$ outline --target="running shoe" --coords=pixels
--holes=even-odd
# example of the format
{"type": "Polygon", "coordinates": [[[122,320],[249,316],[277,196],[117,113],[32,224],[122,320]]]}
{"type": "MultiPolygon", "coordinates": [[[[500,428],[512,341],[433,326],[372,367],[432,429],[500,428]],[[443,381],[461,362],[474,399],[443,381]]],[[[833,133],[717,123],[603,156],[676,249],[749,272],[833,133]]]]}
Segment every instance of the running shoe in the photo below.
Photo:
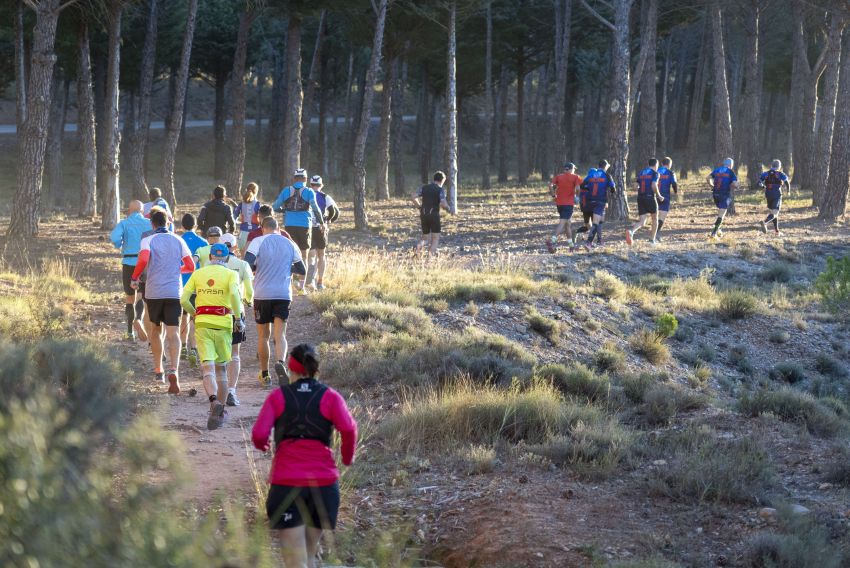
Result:
{"type": "Polygon", "coordinates": [[[718,230],[716,234],[716,235],[718,238],[722,238],[723,236],[723,232],[722,230],[718,230]]]}
{"type": "Polygon", "coordinates": [[[781,231],[778,230],[774,232],[776,237],[780,237],[784,235],[783,234],[781,231]]]}
{"type": "Polygon", "coordinates": [[[224,420],[225,406],[216,400],[212,406],[208,419],[207,426],[208,430],[214,430],[220,427],[224,420]]]}
{"type": "Polygon", "coordinates": [[[168,394],[176,395],[180,393],[180,387],[177,370],[173,369],[168,372],[167,376],[168,384],[168,394]]]}
{"type": "Polygon", "coordinates": [[[188,355],[187,348],[185,345],[182,348],[181,346],[180,359],[182,360],[186,360],[188,355]]]}
{"type": "Polygon", "coordinates": [[[633,234],[631,230],[627,230],[625,235],[625,239],[628,246],[632,246],[633,242],[633,234]]]}
{"type": "Polygon", "coordinates": [[[761,222],[760,223],[761,229],[764,234],[767,234],[768,232],[767,226],[765,222],[763,221],[761,222]]]}
{"type": "Polygon", "coordinates": [[[585,250],[589,251],[593,248],[593,244],[586,241],[580,246],[582,246],[586,249],[585,250]]]}
{"type": "Polygon", "coordinates": [[[549,253],[554,254],[556,253],[556,249],[554,244],[551,239],[546,239],[545,243],[548,251],[549,253]]]}
{"type": "Polygon", "coordinates": [[[602,247],[604,244],[604,242],[600,239],[596,241],[596,247],[602,247]]]}
{"type": "Polygon", "coordinates": [[[659,243],[663,240],[662,239],[661,235],[657,235],[655,240],[659,243]]]}
{"type": "Polygon", "coordinates": [[[654,239],[650,241],[650,244],[653,246],[657,246],[659,243],[657,239],[654,239]]]}
{"type": "Polygon", "coordinates": [[[289,383],[289,373],[283,361],[279,361],[275,363],[275,371],[280,385],[285,385],[289,383]]]}
{"type": "Polygon", "coordinates": [[[323,290],[325,289],[325,285],[321,282],[320,282],[316,284],[316,288],[319,290],[323,290]]]}
{"type": "Polygon", "coordinates": [[[197,368],[199,365],[199,356],[198,352],[196,348],[191,348],[188,352],[187,358],[189,364],[191,368],[197,368]]]}
{"type": "Polygon", "coordinates": [[[137,339],[135,331],[129,331],[125,333],[124,339],[132,342],[136,340],[137,339]]]}
{"type": "Polygon", "coordinates": [[[155,381],[161,383],[165,383],[165,377],[163,372],[155,372],[155,381]]]}
{"type": "Polygon", "coordinates": [[[241,404],[234,391],[230,390],[228,393],[226,400],[226,405],[231,407],[238,406],[241,404]]]}
{"type": "Polygon", "coordinates": [[[264,375],[261,370],[258,376],[258,380],[260,384],[264,388],[270,388],[271,384],[271,378],[269,374],[264,375]]]}

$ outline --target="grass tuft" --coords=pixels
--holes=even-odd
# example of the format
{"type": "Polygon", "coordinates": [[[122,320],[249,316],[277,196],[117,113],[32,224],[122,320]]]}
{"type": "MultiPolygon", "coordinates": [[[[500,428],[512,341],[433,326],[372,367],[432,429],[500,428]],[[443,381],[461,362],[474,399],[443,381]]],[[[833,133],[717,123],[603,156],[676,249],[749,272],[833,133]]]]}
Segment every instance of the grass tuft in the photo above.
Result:
{"type": "Polygon", "coordinates": [[[625,297],[627,293],[627,285],[615,275],[603,270],[599,270],[595,272],[591,282],[592,289],[594,293],[607,299],[621,299],[625,297]]]}
{"type": "Polygon", "coordinates": [[[832,437],[847,430],[847,423],[840,418],[831,408],[819,402],[809,394],[788,388],[784,388],[777,390],[770,390],[762,389],[750,395],[745,395],[739,400],[738,407],[739,411],[748,416],[758,416],[764,414],[772,414],[785,421],[799,422],[805,425],[809,432],[817,436],[826,437],[832,437]]]}
{"type": "Polygon", "coordinates": [[[719,317],[725,321],[733,321],[747,318],[759,313],[759,300],[751,293],[743,290],[737,289],[724,292],[721,295],[717,311],[719,317]]]}
{"type": "Polygon", "coordinates": [[[791,361],[784,361],[776,364],[770,371],[770,377],[775,380],[779,380],[790,384],[794,384],[804,380],[806,377],[805,369],[798,363],[791,361]]]}
{"type": "Polygon", "coordinates": [[[528,312],[527,319],[529,329],[548,339],[550,343],[554,345],[558,343],[561,334],[562,326],[559,322],[555,320],[542,315],[536,309],[532,309],[528,312]]]}
{"type": "Polygon", "coordinates": [[[646,328],[641,328],[632,335],[629,339],[629,343],[634,352],[643,357],[649,362],[655,365],[659,365],[668,361],[670,357],[670,353],[668,348],[660,337],[654,332],[646,328]]]}
{"type": "Polygon", "coordinates": [[[602,346],[599,350],[594,353],[593,358],[594,365],[601,371],[614,372],[618,371],[623,368],[625,361],[625,354],[613,342],[608,342],[602,346]]]}
{"type": "Polygon", "coordinates": [[[602,400],[608,396],[610,389],[610,382],[607,375],[598,375],[581,363],[575,363],[569,366],[558,364],[551,364],[543,366],[536,371],[537,376],[551,382],[556,387],[565,394],[585,398],[591,401],[602,400]]]}

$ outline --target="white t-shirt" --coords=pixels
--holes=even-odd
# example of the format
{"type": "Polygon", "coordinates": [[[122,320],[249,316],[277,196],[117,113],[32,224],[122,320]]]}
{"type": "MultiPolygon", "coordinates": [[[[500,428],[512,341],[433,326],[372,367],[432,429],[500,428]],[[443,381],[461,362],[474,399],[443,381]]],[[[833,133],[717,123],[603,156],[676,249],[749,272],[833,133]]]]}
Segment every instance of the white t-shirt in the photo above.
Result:
{"type": "Polygon", "coordinates": [[[146,267],[145,294],[145,299],[179,299],[182,292],[182,281],[181,272],[183,265],[183,258],[192,256],[190,251],[184,239],[170,232],[156,232],[141,240],[141,251],[149,250],[149,259],[146,267]]]}
{"type": "Polygon", "coordinates": [[[301,254],[294,242],[278,233],[266,234],[252,240],[246,252],[246,259],[250,253],[254,259],[252,263],[256,268],[254,274],[254,300],[291,300],[291,291],[292,265],[302,260],[301,254]]]}

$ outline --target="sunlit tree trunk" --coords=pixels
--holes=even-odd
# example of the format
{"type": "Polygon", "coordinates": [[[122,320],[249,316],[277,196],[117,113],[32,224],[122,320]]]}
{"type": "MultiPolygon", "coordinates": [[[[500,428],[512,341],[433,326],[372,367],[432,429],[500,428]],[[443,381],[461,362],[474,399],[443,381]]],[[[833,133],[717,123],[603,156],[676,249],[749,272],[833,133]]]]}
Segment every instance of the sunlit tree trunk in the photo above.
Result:
{"type": "Polygon", "coordinates": [[[818,119],[818,127],[816,141],[816,151],[820,164],[826,164],[826,171],[820,170],[819,175],[814,176],[813,191],[813,205],[819,207],[822,202],[826,191],[832,141],[836,111],[836,103],[838,94],[839,74],[841,62],[841,40],[845,22],[839,15],[832,15],[825,61],[823,98],[820,115],[818,119]]]}
{"type": "Polygon", "coordinates": [[[446,113],[447,123],[446,127],[447,147],[446,164],[447,172],[446,189],[449,200],[449,204],[453,213],[457,213],[458,181],[458,130],[457,115],[456,50],[456,2],[453,1],[450,8],[448,39],[446,98],[446,113]]]}
{"type": "Polygon", "coordinates": [[[711,29],[710,19],[706,18],[703,30],[702,38],[698,52],[698,63],[694,78],[694,86],[691,101],[690,117],[688,117],[686,133],[687,137],[687,163],[682,173],[689,171],[698,172],[699,166],[698,158],[699,150],[699,141],[709,73],[708,68],[710,57],[710,48],[711,37],[709,33],[711,29]]]}
{"type": "Polygon", "coordinates": [[[493,89],[492,69],[493,65],[492,47],[493,41],[492,0],[488,0],[486,10],[485,62],[485,95],[487,102],[487,116],[485,120],[485,150],[482,162],[482,189],[491,189],[491,173],[493,146],[493,136],[495,113],[495,99],[493,89]]]}
{"type": "Polygon", "coordinates": [[[637,150],[633,155],[632,162],[632,170],[636,173],[645,166],[648,158],[656,156],[658,129],[657,125],[658,115],[656,75],[657,37],[657,7],[655,2],[647,2],[642,15],[642,50],[646,49],[646,60],[641,79],[640,90],[640,101],[638,107],[638,115],[639,127],[636,136],[636,144],[637,150]]]}
{"type": "Polygon", "coordinates": [[[96,189],[97,177],[97,159],[94,96],[91,73],[90,50],[88,28],[86,23],[81,23],[78,34],[77,87],[77,104],[78,110],[77,125],[80,144],[81,169],[80,203],[78,212],[80,217],[91,218],[96,214],[96,207],[97,195],[96,189]]]}
{"type": "Polygon", "coordinates": [[[834,221],[845,214],[847,205],[848,189],[850,185],[850,33],[846,32],[840,57],[840,65],[838,95],[833,132],[828,179],[822,205],[819,211],[819,218],[828,221],[834,221]]]}
{"type": "Polygon", "coordinates": [[[15,45],[15,50],[14,54],[15,60],[14,64],[16,88],[16,121],[18,136],[23,132],[23,127],[27,112],[27,80],[26,53],[24,22],[24,11],[23,0],[16,0],[15,5],[14,23],[15,45]]]}
{"type": "Polygon", "coordinates": [[[68,93],[70,85],[70,80],[65,78],[64,70],[57,65],[54,69],[53,88],[53,97],[49,122],[48,139],[46,150],[46,164],[45,168],[47,201],[48,208],[58,205],[60,197],[64,195],[63,164],[63,145],[68,93]]]}
{"type": "Polygon", "coordinates": [[[286,169],[284,176],[291,176],[295,169],[299,168],[301,163],[301,145],[303,94],[301,71],[301,54],[302,18],[296,13],[291,13],[287,30],[286,64],[287,68],[287,99],[286,103],[287,111],[285,118],[285,141],[283,162],[286,169]]]}
{"type": "Polygon", "coordinates": [[[320,16],[313,53],[305,90],[302,112],[301,153],[302,161],[314,169],[319,168],[319,162],[312,159],[310,145],[310,124],[313,114],[313,106],[315,102],[315,92],[319,85],[323,44],[325,36],[326,16],[326,11],[322,10],[320,16]]]}
{"type": "Polygon", "coordinates": [[[566,126],[565,110],[569,56],[571,39],[572,8],[573,0],[555,0],[555,91],[554,110],[556,139],[554,145],[555,149],[553,164],[553,171],[558,172],[566,158],[568,132],[566,126]]]}
{"type": "Polygon", "coordinates": [[[252,7],[252,3],[248,1],[240,17],[236,46],[231,77],[230,115],[232,119],[232,124],[229,153],[229,161],[226,186],[233,195],[238,195],[242,187],[246,150],[246,98],[245,93],[246,89],[245,80],[248,44],[251,28],[256,14],[252,7]]]}
{"type": "Polygon", "coordinates": [[[133,137],[129,142],[130,149],[129,156],[129,165],[132,188],[132,195],[137,199],[146,200],[148,189],[146,171],[145,167],[151,117],[151,94],[154,76],[156,57],[156,47],[158,31],[158,8],[159,0],[148,0],[148,21],[142,53],[141,67],[139,85],[139,99],[138,126],[133,137]]]}
{"type": "Polygon", "coordinates": [[[120,0],[114,0],[109,9],[108,26],[108,54],[105,117],[107,123],[104,130],[106,138],[104,145],[104,163],[100,165],[104,170],[104,179],[105,183],[103,188],[104,202],[102,214],[101,229],[111,229],[118,223],[120,214],[119,153],[121,139],[120,128],[119,84],[120,62],[121,24],[123,4],[120,0]]]}
{"type": "Polygon", "coordinates": [[[379,130],[378,137],[376,182],[376,200],[390,199],[389,182],[390,147],[391,130],[394,119],[392,112],[393,85],[395,82],[398,69],[398,60],[395,56],[386,61],[383,83],[379,130]]]}
{"type": "Polygon", "coordinates": [[[747,166],[747,176],[749,185],[752,189],[757,186],[761,171],[760,146],[760,138],[759,131],[761,123],[760,119],[762,87],[762,63],[760,33],[761,0],[749,0],[744,10],[744,29],[745,44],[744,57],[745,79],[742,125],[743,133],[741,137],[743,141],[744,162],[747,166]]]}

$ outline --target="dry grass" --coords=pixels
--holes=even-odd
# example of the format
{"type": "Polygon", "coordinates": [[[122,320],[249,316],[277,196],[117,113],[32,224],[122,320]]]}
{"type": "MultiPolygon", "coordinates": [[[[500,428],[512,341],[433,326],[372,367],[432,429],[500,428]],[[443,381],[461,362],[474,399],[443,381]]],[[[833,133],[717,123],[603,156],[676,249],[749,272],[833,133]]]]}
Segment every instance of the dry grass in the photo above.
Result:
{"type": "Polygon", "coordinates": [[[649,362],[655,365],[660,365],[667,362],[671,356],[668,348],[661,338],[654,332],[646,328],[641,328],[632,335],[629,339],[629,343],[634,352],[643,357],[649,362]]]}
{"type": "Polygon", "coordinates": [[[756,416],[766,414],[771,414],[785,421],[802,423],[813,435],[824,437],[832,437],[848,430],[848,423],[840,418],[833,409],[821,403],[809,394],[788,388],[776,390],[761,390],[749,395],[743,396],[739,402],[738,407],[739,411],[748,416],[756,416]]]}

